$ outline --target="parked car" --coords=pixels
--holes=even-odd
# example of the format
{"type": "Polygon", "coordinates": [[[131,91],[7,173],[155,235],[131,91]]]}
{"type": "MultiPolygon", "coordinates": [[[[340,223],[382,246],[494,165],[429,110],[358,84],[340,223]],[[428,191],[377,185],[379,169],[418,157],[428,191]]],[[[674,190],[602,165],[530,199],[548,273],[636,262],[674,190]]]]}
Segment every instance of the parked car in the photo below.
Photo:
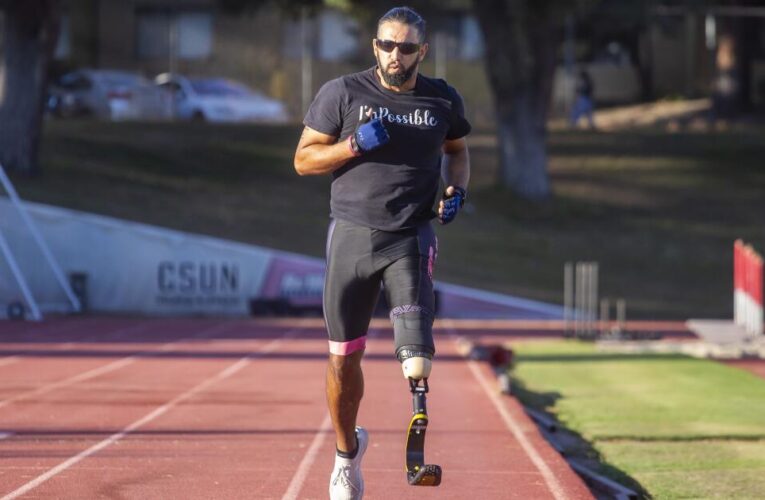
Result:
{"type": "Polygon", "coordinates": [[[89,116],[101,119],[115,120],[134,119],[148,119],[168,117],[170,108],[163,100],[163,95],[149,80],[137,73],[118,70],[92,69],[81,69],[63,75],[55,81],[49,90],[47,109],[55,117],[89,116]]]}
{"type": "Polygon", "coordinates": [[[222,78],[189,78],[176,74],[162,73],[155,78],[155,84],[172,96],[173,108],[172,114],[178,119],[217,122],[249,122],[254,121],[285,122],[289,119],[284,103],[266,96],[239,82],[222,78]]]}

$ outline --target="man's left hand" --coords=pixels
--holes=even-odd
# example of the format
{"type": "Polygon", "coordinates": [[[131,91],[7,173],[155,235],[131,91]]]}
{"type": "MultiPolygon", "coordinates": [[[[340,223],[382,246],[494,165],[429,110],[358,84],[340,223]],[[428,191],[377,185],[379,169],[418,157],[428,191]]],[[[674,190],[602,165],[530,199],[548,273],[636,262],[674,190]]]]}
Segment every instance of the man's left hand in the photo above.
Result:
{"type": "Polygon", "coordinates": [[[464,188],[453,186],[448,186],[445,191],[443,197],[439,203],[438,216],[439,223],[443,224],[447,224],[454,220],[458,212],[464,204],[466,193],[464,188]]]}

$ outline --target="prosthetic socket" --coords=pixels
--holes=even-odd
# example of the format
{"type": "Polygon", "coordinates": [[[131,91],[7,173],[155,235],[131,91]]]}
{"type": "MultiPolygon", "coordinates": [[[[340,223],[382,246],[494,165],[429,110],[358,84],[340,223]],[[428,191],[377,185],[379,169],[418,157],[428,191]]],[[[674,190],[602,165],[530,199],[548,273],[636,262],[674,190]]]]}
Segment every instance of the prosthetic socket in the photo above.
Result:
{"type": "Polygon", "coordinates": [[[415,345],[405,345],[400,348],[397,353],[397,358],[402,364],[402,370],[405,378],[417,381],[428,378],[430,374],[432,366],[432,353],[424,349],[423,346],[415,345]]]}

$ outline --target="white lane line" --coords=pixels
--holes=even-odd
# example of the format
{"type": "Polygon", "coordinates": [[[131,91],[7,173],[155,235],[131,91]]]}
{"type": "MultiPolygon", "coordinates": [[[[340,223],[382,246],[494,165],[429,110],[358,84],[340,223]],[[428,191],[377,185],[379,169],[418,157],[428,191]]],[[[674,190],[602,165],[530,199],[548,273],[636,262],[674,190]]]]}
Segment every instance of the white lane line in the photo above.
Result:
{"type": "Polygon", "coordinates": [[[297,499],[310,470],[318,455],[319,450],[323,445],[329,432],[332,428],[330,414],[327,413],[319,429],[315,435],[313,440],[297,469],[287,489],[281,500],[293,500],[297,499]]]}
{"type": "MultiPolygon", "coordinates": [[[[497,392],[482,373],[476,361],[468,360],[467,364],[470,370],[481,386],[489,399],[491,400],[507,427],[521,446],[526,454],[530,459],[539,471],[552,495],[557,499],[567,499],[564,489],[551,470],[534,446],[528,439],[505,406],[497,392]]],[[[456,343],[458,337],[453,326],[447,320],[445,323],[450,334],[451,339],[456,343]]]]}
{"type": "Polygon", "coordinates": [[[491,386],[479,369],[477,362],[471,360],[467,362],[468,366],[501,416],[508,428],[520,444],[523,449],[542,475],[548,488],[556,499],[563,499],[567,498],[560,483],[539,453],[533,445],[526,437],[523,432],[505,407],[497,393],[491,386]]]}
{"type": "Polygon", "coordinates": [[[291,330],[256,351],[245,356],[223,370],[205,380],[183,393],[116,433],[63,462],[12,492],[4,496],[0,500],[11,500],[23,495],[86,458],[113,444],[134,431],[165,413],[177,405],[203,391],[209,387],[233,375],[242,369],[253,359],[262,354],[271,352],[277,348],[280,343],[295,331],[291,330]]]}
{"type": "MultiPolygon", "coordinates": [[[[315,435],[313,440],[297,469],[287,489],[281,500],[293,500],[297,499],[312,466],[315,461],[319,451],[332,427],[331,415],[328,411],[323,421],[315,435]]],[[[380,334],[380,329],[370,328],[368,331],[368,339],[377,339],[380,334]]],[[[366,344],[365,355],[373,351],[373,347],[369,344],[366,344]]]]}
{"type": "Polygon", "coordinates": [[[201,331],[194,335],[189,337],[176,340],[165,344],[155,349],[142,351],[99,367],[90,370],[60,381],[45,385],[36,389],[21,393],[7,399],[0,401],[0,409],[15,402],[48,393],[54,390],[69,386],[84,381],[88,380],[124,367],[134,362],[140,358],[150,356],[171,349],[175,344],[204,336],[215,334],[221,329],[231,325],[223,323],[201,331]]]}

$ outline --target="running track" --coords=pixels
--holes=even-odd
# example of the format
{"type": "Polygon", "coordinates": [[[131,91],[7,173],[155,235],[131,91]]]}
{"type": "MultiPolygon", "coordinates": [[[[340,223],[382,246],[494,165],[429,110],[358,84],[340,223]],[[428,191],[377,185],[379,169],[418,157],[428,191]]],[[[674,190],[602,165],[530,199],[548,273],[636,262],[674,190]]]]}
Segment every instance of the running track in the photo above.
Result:
{"type": "MultiPolygon", "coordinates": [[[[15,498],[129,498],[154,499],[325,498],[335,447],[323,397],[326,338],[320,320],[288,320],[135,319],[103,317],[74,317],[35,323],[0,321],[0,500],[15,498]]],[[[359,420],[370,431],[371,441],[364,462],[367,499],[593,498],[583,483],[544,439],[514,400],[497,394],[491,369],[477,362],[465,360],[457,354],[457,335],[498,337],[503,332],[494,328],[480,333],[474,324],[442,321],[437,326],[438,355],[432,373],[428,406],[431,419],[426,452],[427,461],[444,467],[443,483],[437,488],[409,487],[403,471],[404,432],[411,413],[409,389],[395,360],[388,322],[374,322],[364,362],[366,391],[359,420]]]]}

